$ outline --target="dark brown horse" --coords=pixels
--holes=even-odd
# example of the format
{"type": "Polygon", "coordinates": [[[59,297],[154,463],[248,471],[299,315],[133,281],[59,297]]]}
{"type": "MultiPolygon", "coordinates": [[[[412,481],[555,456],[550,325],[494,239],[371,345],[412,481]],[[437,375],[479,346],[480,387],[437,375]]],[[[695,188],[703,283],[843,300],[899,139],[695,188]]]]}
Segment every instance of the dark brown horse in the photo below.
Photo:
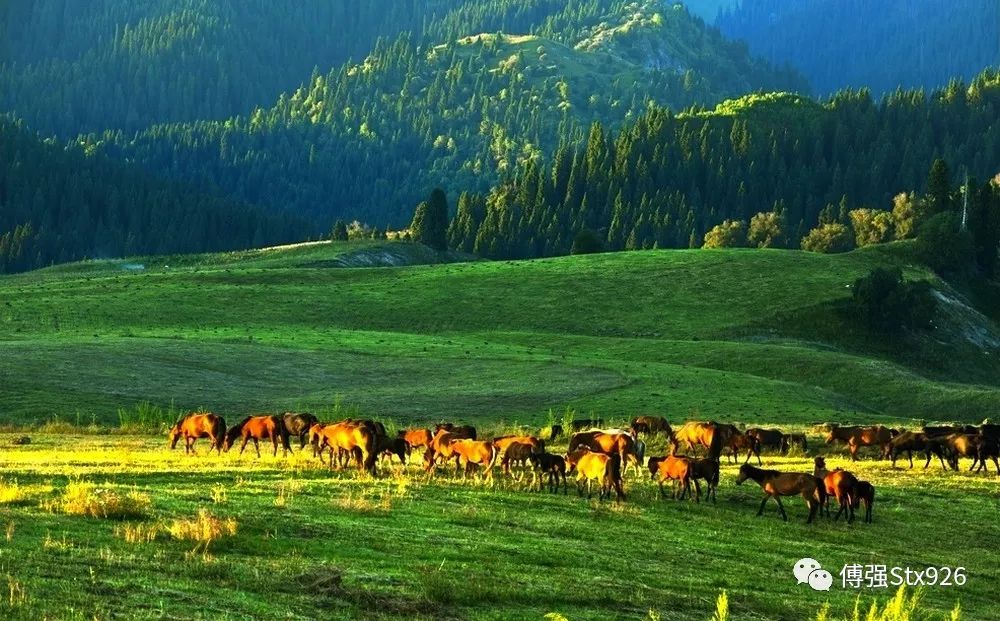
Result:
{"type": "Polygon", "coordinates": [[[637,431],[641,430],[645,433],[654,434],[665,434],[672,437],[672,429],[668,422],[664,417],[656,416],[640,416],[633,419],[631,423],[631,428],[637,431]]]}
{"type": "Polygon", "coordinates": [[[765,496],[760,505],[757,516],[761,516],[768,499],[774,498],[778,506],[780,514],[783,520],[787,521],[787,515],[780,500],[781,496],[801,495],[809,508],[808,524],[812,522],[820,506],[820,496],[818,492],[816,478],[808,474],[798,473],[786,473],[775,470],[767,470],[755,467],[749,464],[742,464],[736,483],[740,485],[748,479],[754,480],[765,492],[765,496]]]}
{"type": "Polygon", "coordinates": [[[410,447],[404,438],[394,437],[378,436],[376,443],[376,453],[382,456],[383,459],[388,459],[391,465],[393,456],[397,457],[402,465],[406,465],[406,459],[410,452],[410,447]]]}
{"type": "Polygon", "coordinates": [[[875,488],[869,481],[858,481],[853,498],[853,508],[856,510],[863,503],[865,508],[864,523],[872,523],[872,515],[875,498],[875,488]]]}
{"type": "Polygon", "coordinates": [[[826,444],[832,444],[839,441],[848,445],[852,461],[857,461],[857,453],[860,448],[866,446],[876,446],[882,448],[891,441],[893,436],[889,429],[881,425],[862,427],[855,426],[849,427],[842,427],[833,423],[829,428],[826,438],[826,444]]]}
{"type": "Polygon", "coordinates": [[[707,488],[706,499],[716,503],[716,493],[720,477],[720,464],[719,460],[711,458],[690,458],[691,468],[690,472],[692,481],[695,485],[696,493],[696,502],[700,502],[701,490],[699,480],[705,480],[707,488]]]}
{"type": "MultiPolygon", "coordinates": [[[[559,485],[561,479],[565,495],[567,492],[567,466],[566,461],[562,456],[544,452],[538,453],[532,452],[529,457],[532,464],[538,474],[547,476],[550,493],[557,493],[559,485]]],[[[539,491],[542,491],[542,477],[539,476],[539,491]]]]}
{"type": "Polygon", "coordinates": [[[889,441],[884,448],[884,457],[890,460],[894,469],[898,458],[905,452],[909,462],[910,468],[913,469],[913,451],[922,451],[926,458],[924,469],[929,466],[932,454],[938,457],[943,470],[947,469],[945,462],[946,446],[940,436],[933,437],[923,432],[903,432],[889,441]]]}
{"type": "Polygon", "coordinates": [[[731,457],[734,462],[738,461],[739,454],[745,450],[747,455],[744,463],[748,463],[752,456],[756,456],[759,465],[761,465],[760,452],[760,446],[756,437],[747,433],[736,433],[729,436],[728,447],[731,451],[731,455],[727,456],[727,463],[731,457]]]}
{"type": "MultiPolygon", "coordinates": [[[[500,458],[502,472],[511,475],[511,466],[516,465],[523,468],[529,465],[533,454],[544,452],[544,449],[536,451],[536,447],[528,443],[520,442],[515,442],[507,445],[500,458]]],[[[499,455],[501,451],[497,448],[499,455]]]]}
{"type": "Polygon", "coordinates": [[[281,416],[283,424],[290,437],[298,437],[300,441],[300,450],[303,450],[308,440],[309,431],[311,427],[319,422],[316,416],[309,413],[284,412],[281,416]]]}
{"type": "Polygon", "coordinates": [[[288,452],[291,450],[288,433],[284,426],[282,417],[267,415],[261,416],[250,416],[233,426],[225,435],[224,449],[227,453],[232,447],[238,438],[243,438],[239,453],[242,455],[248,442],[252,439],[258,456],[260,458],[259,440],[271,439],[273,446],[273,456],[276,456],[279,440],[283,448],[283,455],[287,456],[288,452]]]}
{"type": "Polygon", "coordinates": [[[758,444],[758,452],[767,449],[778,451],[783,451],[785,444],[785,434],[779,430],[775,429],[755,428],[748,428],[745,433],[755,438],[758,444]]]}
{"type": "Polygon", "coordinates": [[[221,454],[226,433],[226,424],[222,417],[210,412],[196,412],[187,415],[179,420],[170,430],[168,436],[171,449],[174,449],[178,441],[182,436],[185,440],[185,454],[196,454],[194,446],[197,439],[205,437],[211,439],[211,447],[221,454]]]}
{"type": "Polygon", "coordinates": [[[792,447],[798,447],[801,452],[805,454],[808,449],[807,436],[803,433],[789,433],[784,435],[781,447],[781,453],[786,454],[790,451],[792,447]]]}
{"type": "Polygon", "coordinates": [[[475,440],[477,439],[477,431],[475,427],[470,425],[458,425],[451,423],[441,423],[435,426],[435,433],[446,431],[453,434],[457,437],[475,440]]]}

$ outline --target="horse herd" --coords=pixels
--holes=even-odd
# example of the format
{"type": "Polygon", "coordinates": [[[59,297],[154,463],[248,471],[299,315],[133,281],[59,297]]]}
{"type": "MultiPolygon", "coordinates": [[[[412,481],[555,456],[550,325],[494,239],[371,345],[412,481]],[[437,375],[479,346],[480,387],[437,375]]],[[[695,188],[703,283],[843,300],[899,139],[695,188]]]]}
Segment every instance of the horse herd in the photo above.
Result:
{"type": "MultiPolygon", "coordinates": [[[[807,436],[762,428],[739,429],[734,425],[715,422],[686,422],[675,431],[663,417],[641,415],[625,429],[600,429],[602,419],[574,421],[565,455],[548,452],[545,445],[565,434],[560,424],[550,427],[547,439],[532,435],[506,435],[487,440],[478,439],[476,427],[443,422],[434,428],[409,428],[390,436],[380,421],[350,419],[325,425],[310,413],[250,416],[229,428],[222,417],[210,412],[194,412],[180,419],[168,432],[171,449],[183,438],[186,453],[193,453],[196,440],[207,437],[217,452],[227,452],[239,442],[241,455],[251,441],[259,458],[259,441],[271,441],[275,457],[280,444],[285,455],[292,450],[291,437],[297,437],[300,451],[309,443],[314,457],[328,463],[331,470],[344,468],[353,461],[357,468],[375,476],[378,458],[407,462],[415,450],[422,451],[422,466],[429,474],[452,461],[462,477],[480,469],[491,482],[495,465],[512,477],[515,466],[532,474],[531,489],[568,492],[567,475],[575,474],[578,494],[591,498],[596,484],[599,501],[614,494],[617,502],[625,500],[623,477],[631,465],[640,474],[644,465],[659,486],[661,498],[666,498],[665,484],[670,481],[672,498],[701,500],[702,482],[706,483],[706,499],[715,502],[722,455],[737,462],[744,451],[746,455],[735,484],[753,480],[765,493],[757,514],[761,515],[769,499],[775,499],[781,518],[788,520],[780,497],[801,495],[809,510],[807,524],[824,511],[829,517],[831,499],[840,505],[834,520],[843,515],[853,523],[856,509],[864,506],[864,520],[871,523],[875,487],[844,469],[827,470],[824,457],[815,457],[813,473],[782,472],[753,466],[749,462],[766,448],[786,453],[795,448],[807,451],[807,436]],[[644,437],[665,436],[671,454],[646,458],[644,437]],[[679,456],[681,445],[689,452],[679,456]],[[694,455],[703,449],[704,457],[694,455]]],[[[971,457],[979,472],[991,458],[1000,474],[1000,425],[985,423],[979,426],[926,426],[919,432],[891,429],[882,426],[850,427],[824,423],[826,444],[845,443],[853,461],[862,447],[877,447],[892,464],[905,453],[913,468],[912,452],[925,453],[927,468],[933,454],[957,471],[959,457],[971,457]]]]}

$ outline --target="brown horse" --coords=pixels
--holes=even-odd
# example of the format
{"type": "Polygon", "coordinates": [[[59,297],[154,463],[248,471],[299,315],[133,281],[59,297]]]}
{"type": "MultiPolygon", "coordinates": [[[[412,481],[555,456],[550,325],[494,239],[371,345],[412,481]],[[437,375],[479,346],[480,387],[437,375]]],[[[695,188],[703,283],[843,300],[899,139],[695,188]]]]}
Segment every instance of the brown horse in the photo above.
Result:
{"type": "Polygon", "coordinates": [[[801,495],[809,508],[808,524],[812,522],[820,505],[820,496],[818,492],[816,479],[811,475],[799,473],[785,473],[775,470],[767,470],[755,467],[749,464],[742,464],[736,483],[740,485],[748,479],[753,480],[766,492],[756,516],[760,517],[769,498],[774,498],[778,506],[781,517],[786,522],[788,518],[780,499],[781,496],[801,495]]]}
{"type": "Polygon", "coordinates": [[[609,454],[617,454],[620,459],[620,464],[627,465],[630,460],[635,463],[639,463],[639,459],[636,441],[634,437],[627,433],[610,433],[602,431],[586,431],[576,433],[572,435],[567,450],[571,453],[581,448],[586,448],[594,452],[609,454]]]}
{"type": "Polygon", "coordinates": [[[170,430],[168,436],[171,450],[175,448],[179,438],[183,437],[185,441],[185,454],[196,454],[194,445],[198,438],[206,437],[211,440],[211,447],[217,450],[218,454],[221,454],[226,433],[226,424],[222,417],[210,412],[196,412],[187,415],[180,419],[170,430]]]}
{"type": "Polygon", "coordinates": [[[612,487],[616,493],[616,501],[626,500],[622,486],[621,469],[621,460],[618,454],[606,454],[587,451],[580,451],[575,460],[575,466],[577,473],[577,483],[578,495],[582,496],[583,481],[586,481],[588,500],[592,498],[592,481],[600,481],[601,487],[598,501],[602,501],[606,496],[610,497],[612,487]]]}
{"type": "Polygon", "coordinates": [[[658,481],[661,498],[667,498],[663,487],[667,479],[672,481],[672,498],[681,500],[690,493],[693,500],[694,495],[691,491],[691,461],[686,457],[680,457],[671,455],[663,457],[651,457],[648,462],[651,478],[658,481]],[[678,499],[677,482],[681,484],[680,495],[678,499]]]}
{"type": "Polygon", "coordinates": [[[866,427],[842,427],[835,424],[831,424],[827,433],[826,444],[832,444],[839,441],[848,445],[852,461],[857,461],[857,451],[864,446],[874,446],[883,447],[892,440],[892,435],[889,429],[881,425],[866,427]]]}
{"type": "Polygon", "coordinates": [[[352,420],[323,426],[318,429],[318,449],[321,454],[324,448],[330,448],[329,468],[334,470],[334,457],[341,452],[355,456],[357,464],[359,470],[363,470],[374,476],[376,472],[377,446],[377,436],[370,426],[352,420]]]}
{"type": "MultiPolygon", "coordinates": [[[[511,476],[511,465],[518,465],[523,468],[529,464],[531,455],[545,451],[537,451],[535,447],[528,443],[516,442],[507,445],[505,450],[502,451],[502,455],[500,459],[502,472],[511,476]]],[[[498,456],[501,451],[497,449],[498,456]]],[[[493,447],[497,448],[495,442],[493,447]]]]}
{"type": "Polygon", "coordinates": [[[291,450],[288,433],[284,426],[282,418],[278,416],[263,415],[261,416],[250,416],[235,425],[226,433],[224,445],[224,449],[227,453],[232,447],[238,438],[242,437],[240,452],[242,456],[248,441],[253,440],[258,459],[260,457],[259,440],[270,439],[273,445],[273,456],[276,456],[279,440],[282,444],[284,457],[291,450]]]}
{"type": "Polygon", "coordinates": [[[523,465],[526,461],[528,457],[514,459],[514,460],[507,459],[506,454],[509,448],[516,445],[528,445],[530,452],[545,452],[545,442],[537,437],[525,435],[509,435],[495,438],[492,442],[498,453],[501,459],[503,473],[510,474],[509,464],[513,461],[519,461],[523,465]]]}
{"type": "Polygon", "coordinates": [[[475,427],[470,425],[456,425],[452,423],[441,423],[435,426],[435,434],[442,431],[446,431],[452,433],[457,437],[475,440],[477,439],[477,431],[475,427]]]}
{"type": "Polygon", "coordinates": [[[756,456],[759,465],[761,465],[760,452],[760,446],[756,437],[747,433],[737,433],[730,436],[728,443],[728,447],[731,451],[731,455],[727,456],[727,463],[731,457],[734,462],[738,461],[739,454],[745,449],[747,453],[744,463],[748,463],[752,456],[756,456]]]}
{"type": "Polygon", "coordinates": [[[451,444],[455,441],[462,439],[469,439],[459,435],[440,428],[434,435],[424,457],[426,471],[432,471],[440,462],[446,462],[451,459],[455,459],[456,464],[456,468],[459,468],[459,458],[451,448],[451,444]]]}
{"type": "Polygon", "coordinates": [[[923,451],[926,458],[924,469],[928,467],[931,461],[932,454],[938,457],[943,470],[947,469],[945,462],[945,445],[940,437],[932,437],[923,432],[903,432],[885,444],[883,457],[889,459],[893,469],[899,456],[906,452],[911,470],[913,466],[913,451],[923,451]]]}
{"type": "Polygon", "coordinates": [[[672,429],[668,422],[664,417],[656,416],[640,416],[633,419],[631,423],[631,428],[637,430],[642,429],[645,433],[656,434],[662,433],[667,435],[668,437],[672,435],[672,429]]]}
{"type": "Polygon", "coordinates": [[[833,497],[838,501],[839,509],[833,521],[837,521],[842,513],[846,513],[848,523],[854,523],[854,496],[858,482],[856,476],[839,468],[832,471],[827,470],[824,457],[817,456],[814,461],[814,477],[823,481],[827,497],[827,515],[829,515],[829,497],[833,497]]]}
{"type": "Polygon", "coordinates": [[[777,451],[781,451],[785,445],[785,434],[779,430],[775,429],[755,428],[750,428],[745,431],[746,435],[754,437],[758,445],[758,451],[769,449],[777,451]]]}
{"type": "Polygon", "coordinates": [[[422,447],[426,449],[430,448],[433,435],[429,429],[423,428],[413,428],[399,431],[398,436],[404,440],[411,449],[417,447],[422,447]]]}
{"type": "Polygon", "coordinates": [[[687,446],[689,451],[694,451],[696,447],[704,447],[707,451],[707,456],[718,459],[721,457],[724,448],[728,443],[731,436],[739,433],[735,426],[726,424],[721,424],[713,421],[705,422],[690,421],[685,423],[681,428],[674,432],[672,440],[672,454],[676,454],[679,443],[684,442],[687,446]]]}
{"type": "Polygon", "coordinates": [[[954,470],[959,470],[959,461],[961,457],[969,457],[973,460],[969,470],[972,471],[977,466],[979,459],[979,446],[980,436],[971,434],[956,433],[944,437],[942,441],[948,448],[950,453],[948,459],[950,464],[954,470]]]}
{"type": "Polygon", "coordinates": [[[806,453],[808,447],[806,434],[802,433],[790,433],[785,434],[781,445],[781,453],[786,454],[790,451],[792,447],[798,447],[802,453],[806,453]]]}
{"type": "Polygon", "coordinates": [[[692,481],[695,485],[696,493],[696,502],[700,502],[701,488],[700,489],[699,479],[705,480],[707,488],[706,499],[716,503],[716,493],[719,482],[720,474],[720,463],[717,459],[707,458],[690,458],[691,468],[690,472],[692,481]]]}
{"type": "Polygon", "coordinates": [[[303,450],[307,442],[310,428],[319,422],[316,416],[309,413],[286,412],[281,415],[282,421],[290,437],[298,437],[300,441],[300,450],[303,450]]]}
{"type": "Polygon", "coordinates": [[[864,523],[872,523],[872,515],[875,496],[875,488],[869,481],[858,481],[853,498],[853,507],[855,510],[863,503],[865,507],[864,523]]]}
{"type": "Polygon", "coordinates": [[[460,470],[464,466],[463,478],[467,476],[474,466],[483,466],[486,470],[487,481],[493,481],[493,468],[498,452],[492,443],[465,438],[453,440],[449,445],[450,450],[457,456],[460,470]]]}
{"type": "MultiPolygon", "coordinates": [[[[562,456],[544,452],[542,453],[531,453],[529,458],[534,468],[540,474],[547,475],[550,493],[557,493],[560,479],[561,479],[565,495],[567,492],[567,476],[566,478],[567,466],[566,461],[562,456]]],[[[539,491],[542,491],[542,477],[539,475],[539,491]]]]}

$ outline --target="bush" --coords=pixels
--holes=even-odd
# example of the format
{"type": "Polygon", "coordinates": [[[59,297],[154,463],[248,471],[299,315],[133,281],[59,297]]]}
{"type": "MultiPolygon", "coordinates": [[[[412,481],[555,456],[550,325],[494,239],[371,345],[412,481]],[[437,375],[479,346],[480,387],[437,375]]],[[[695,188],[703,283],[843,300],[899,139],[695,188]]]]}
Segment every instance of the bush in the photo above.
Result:
{"type": "Polygon", "coordinates": [[[803,239],[801,243],[802,250],[820,253],[838,253],[850,251],[853,246],[853,239],[848,228],[840,223],[835,222],[822,224],[811,230],[803,239]]]}
{"type": "Polygon", "coordinates": [[[67,485],[62,497],[48,504],[49,509],[70,515],[78,515],[106,519],[133,519],[146,517],[151,506],[151,502],[148,495],[132,492],[122,494],[110,488],[100,488],[91,483],[81,482],[72,482],[67,485]]]}
{"type": "Polygon", "coordinates": [[[854,232],[856,246],[861,247],[884,243],[892,240],[894,227],[892,215],[889,211],[867,209],[852,210],[849,214],[854,232]]]}
{"type": "Polygon", "coordinates": [[[596,233],[588,229],[583,229],[576,234],[570,251],[572,255],[579,255],[603,252],[603,246],[596,233]]]}
{"type": "Polygon", "coordinates": [[[783,248],[787,242],[785,230],[785,222],[783,217],[780,213],[772,212],[761,212],[751,218],[747,235],[747,241],[751,247],[764,248],[783,248]]]}
{"type": "Polygon", "coordinates": [[[859,320],[873,331],[885,333],[895,332],[904,327],[917,328],[928,327],[937,304],[929,283],[922,281],[911,283],[904,283],[900,268],[877,268],[866,276],[858,279],[853,286],[853,304],[859,320]]]}
{"type": "Polygon", "coordinates": [[[706,249],[723,248],[746,247],[747,243],[746,223],[738,220],[726,220],[712,228],[705,236],[702,248],[706,249]]]}

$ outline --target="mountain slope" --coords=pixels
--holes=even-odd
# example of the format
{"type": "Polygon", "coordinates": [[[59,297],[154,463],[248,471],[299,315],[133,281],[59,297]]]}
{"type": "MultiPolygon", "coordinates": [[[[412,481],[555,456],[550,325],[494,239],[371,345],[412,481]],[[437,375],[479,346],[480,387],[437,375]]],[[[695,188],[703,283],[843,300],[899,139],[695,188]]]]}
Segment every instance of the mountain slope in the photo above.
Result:
{"type": "Polygon", "coordinates": [[[834,2],[823,0],[744,0],[722,10],[716,23],[727,36],[747,41],[752,51],[778,65],[790,64],[807,76],[818,93],[830,93],[845,87],[859,88],[866,87],[879,94],[899,88],[935,88],[956,77],[968,80],[988,66],[1000,65],[1000,4],[992,0],[969,0],[959,3],[943,0],[845,0],[834,2]]]}
{"type": "Polygon", "coordinates": [[[90,256],[121,256],[125,254],[179,252],[240,248],[301,238],[312,230],[297,218],[266,215],[248,205],[196,192],[184,184],[157,180],[138,168],[113,161],[76,146],[65,148],[53,141],[43,141],[17,123],[0,118],[0,272],[19,271],[90,256]]]}

